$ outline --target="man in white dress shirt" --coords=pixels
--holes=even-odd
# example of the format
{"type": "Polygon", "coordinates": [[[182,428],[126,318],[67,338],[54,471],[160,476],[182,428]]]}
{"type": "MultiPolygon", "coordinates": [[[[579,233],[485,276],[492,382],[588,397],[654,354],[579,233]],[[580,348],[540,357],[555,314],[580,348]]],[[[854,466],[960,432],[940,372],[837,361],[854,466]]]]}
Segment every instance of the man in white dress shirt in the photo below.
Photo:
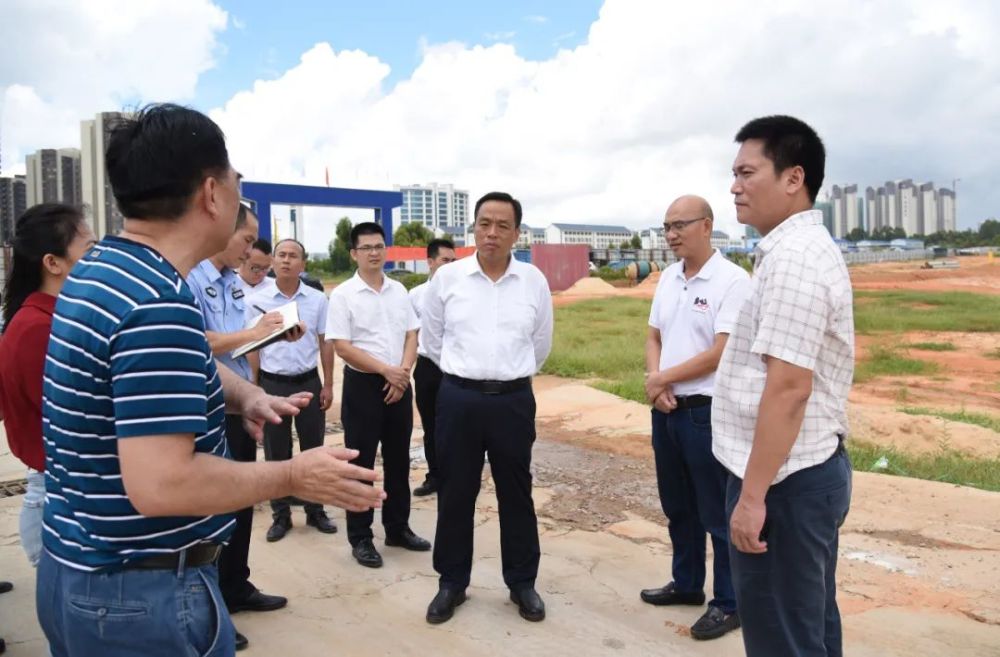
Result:
{"type": "Polygon", "coordinates": [[[537,268],[512,258],[512,249],[518,237],[522,213],[521,204],[507,193],[492,192],[479,199],[475,207],[476,255],[439,269],[426,292],[421,334],[429,358],[437,362],[443,374],[437,405],[436,444],[441,477],[433,567],[439,574],[439,591],[428,607],[426,618],[429,623],[443,623],[452,617],[455,608],[465,600],[472,566],[475,502],[480,489],[484,458],[487,454],[499,504],[503,577],[523,619],[540,622],[545,616],[545,606],[535,589],[540,553],[537,524],[532,495],[531,458],[535,432],[535,402],[531,382],[551,350],[553,319],[551,295],[546,279],[537,268]]]}
{"type": "Polygon", "coordinates": [[[275,280],[267,275],[272,269],[272,247],[270,241],[259,237],[252,245],[249,257],[241,264],[238,270],[238,282],[247,298],[256,292],[275,286],[275,280]]]}
{"type": "MultiPolygon", "coordinates": [[[[381,443],[386,501],[382,509],[382,520],[385,531],[385,545],[426,552],[432,545],[410,529],[409,450],[412,427],[412,394],[410,390],[410,373],[416,358],[418,321],[403,284],[384,276],[385,238],[381,225],[365,221],[351,230],[351,257],[359,265],[355,276],[334,288],[330,298],[325,339],[333,341],[337,354],[345,361],[341,413],[346,445],[361,452],[354,463],[368,463],[369,468],[374,466],[377,449],[381,443]]],[[[347,531],[354,558],[364,567],[381,568],[383,561],[373,542],[372,524],[375,514],[347,512],[347,531]]]]}
{"type": "Polygon", "coordinates": [[[641,600],[654,605],[701,605],[705,603],[706,531],[711,537],[713,548],[713,596],[704,615],[690,628],[693,639],[716,639],[739,625],[729,563],[725,497],[727,472],[712,455],[711,410],[715,369],[748,291],[749,275],[711,246],[714,217],[708,202],[697,196],[681,196],[669,206],[663,224],[668,244],[680,260],[663,271],[652,302],[646,348],[646,394],[652,408],[652,436],[660,501],[667,520],[672,547],[672,581],[662,588],[642,590],[641,600]]]}
{"type": "MultiPolygon", "coordinates": [[[[428,469],[424,482],[412,492],[417,496],[426,496],[437,492],[439,477],[435,445],[436,405],[442,374],[436,363],[427,356],[427,351],[422,339],[418,334],[418,353],[417,362],[413,372],[415,399],[423,430],[424,451],[428,469]]],[[[427,261],[430,272],[429,280],[410,290],[410,299],[418,318],[422,317],[424,296],[435,273],[441,266],[455,261],[456,256],[454,243],[447,239],[434,239],[429,242],[427,248],[427,261]]]]}
{"type": "MultiPolygon", "coordinates": [[[[252,318],[295,301],[305,336],[293,342],[279,341],[247,356],[254,378],[265,391],[280,390],[312,393],[311,402],[293,419],[301,451],[323,446],[325,433],[325,413],[332,403],[334,352],[333,345],[324,341],[328,302],[324,294],[304,284],[299,277],[305,267],[306,255],[303,245],[295,239],[284,239],[277,243],[274,250],[276,269],[275,285],[270,286],[258,285],[258,291],[249,297],[248,314],[252,318]],[[322,383],[317,368],[318,363],[323,367],[322,383]]],[[[292,417],[285,417],[281,424],[265,426],[264,450],[266,461],[279,461],[292,458],[292,417]]],[[[268,542],[280,541],[292,527],[291,512],[288,498],[271,500],[273,522],[267,533],[268,542]]],[[[306,524],[324,533],[335,533],[337,528],[320,503],[305,502],[306,524]]]]}
{"type": "Polygon", "coordinates": [[[842,655],[842,631],[836,599],[836,572],[839,530],[848,512],[851,494],[851,466],[843,444],[848,429],[846,407],[853,374],[854,340],[852,292],[845,261],[812,205],[824,179],[825,149],[817,133],[800,120],[786,116],[770,116],[748,122],[735,137],[741,145],[733,166],[737,220],[757,229],[763,236],[757,247],[751,294],[730,336],[718,370],[712,413],[713,453],[730,472],[727,494],[733,578],[747,656],[800,655],[835,657],[842,655]]]}

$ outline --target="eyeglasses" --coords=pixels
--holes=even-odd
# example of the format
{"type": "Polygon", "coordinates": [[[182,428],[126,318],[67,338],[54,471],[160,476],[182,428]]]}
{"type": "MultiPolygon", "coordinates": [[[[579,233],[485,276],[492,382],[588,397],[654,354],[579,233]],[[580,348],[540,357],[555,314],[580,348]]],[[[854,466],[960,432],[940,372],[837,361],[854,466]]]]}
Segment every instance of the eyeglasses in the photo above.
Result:
{"type": "Polygon", "coordinates": [[[251,273],[257,274],[260,273],[265,272],[270,268],[265,266],[261,266],[251,265],[250,268],[251,273]]]}
{"type": "Polygon", "coordinates": [[[684,221],[664,222],[663,227],[665,232],[680,232],[685,228],[690,225],[708,218],[706,217],[702,217],[684,221]]]}
{"type": "Polygon", "coordinates": [[[384,244],[378,244],[376,245],[365,245],[357,247],[356,246],[354,250],[365,254],[369,253],[380,252],[386,248],[384,244]]]}

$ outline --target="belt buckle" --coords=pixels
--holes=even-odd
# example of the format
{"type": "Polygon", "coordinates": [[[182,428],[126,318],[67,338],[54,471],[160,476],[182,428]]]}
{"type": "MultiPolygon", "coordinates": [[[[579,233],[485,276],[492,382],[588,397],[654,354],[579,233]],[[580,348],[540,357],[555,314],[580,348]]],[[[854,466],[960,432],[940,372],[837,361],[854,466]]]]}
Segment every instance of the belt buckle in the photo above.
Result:
{"type": "Polygon", "coordinates": [[[498,395],[502,393],[502,383],[494,381],[492,382],[484,382],[483,393],[489,395],[498,395]]]}

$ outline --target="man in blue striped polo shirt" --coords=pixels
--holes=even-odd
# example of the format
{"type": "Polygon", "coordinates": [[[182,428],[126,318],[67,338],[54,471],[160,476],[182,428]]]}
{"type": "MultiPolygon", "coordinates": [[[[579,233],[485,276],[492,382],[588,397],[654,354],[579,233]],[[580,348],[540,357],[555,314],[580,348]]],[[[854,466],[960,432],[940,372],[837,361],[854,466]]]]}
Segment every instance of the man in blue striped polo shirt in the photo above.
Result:
{"type": "Polygon", "coordinates": [[[43,431],[46,444],[47,501],[44,522],[44,550],[38,571],[37,612],[54,657],[142,655],[232,655],[235,633],[219,591],[215,559],[233,528],[232,512],[266,499],[290,494],[359,511],[380,506],[384,494],[358,480],[373,481],[376,473],[348,464],[357,451],[329,448],[311,449],[286,462],[238,463],[228,459],[223,419],[227,408],[242,414],[252,436],[261,437],[263,422],[276,422],[308,403],[309,394],[286,398],[270,397],[213,360],[203,321],[184,276],[201,260],[223,248],[234,230],[239,200],[238,176],[230,165],[222,131],[196,110],[157,104],[112,128],[105,160],[116,200],[126,219],[124,233],[101,240],[73,270],[56,305],[44,378],[43,431]]]}

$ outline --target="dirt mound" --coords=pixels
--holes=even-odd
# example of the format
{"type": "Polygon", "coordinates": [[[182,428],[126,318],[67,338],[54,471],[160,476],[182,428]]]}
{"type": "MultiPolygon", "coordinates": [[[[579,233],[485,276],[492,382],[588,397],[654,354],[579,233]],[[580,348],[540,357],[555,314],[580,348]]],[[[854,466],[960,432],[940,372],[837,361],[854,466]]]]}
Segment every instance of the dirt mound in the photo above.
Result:
{"type": "Polygon", "coordinates": [[[650,274],[636,287],[643,288],[656,288],[661,276],[661,272],[657,271],[650,274]]]}
{"type": "Polygon", "coordinates": [[[616,294],[617,289],[609,283],[598,277],[586,277],[579,280],[569,288],[559,293],[560,295],[569,296],[594,296],[611,295],[616,294]]]}

